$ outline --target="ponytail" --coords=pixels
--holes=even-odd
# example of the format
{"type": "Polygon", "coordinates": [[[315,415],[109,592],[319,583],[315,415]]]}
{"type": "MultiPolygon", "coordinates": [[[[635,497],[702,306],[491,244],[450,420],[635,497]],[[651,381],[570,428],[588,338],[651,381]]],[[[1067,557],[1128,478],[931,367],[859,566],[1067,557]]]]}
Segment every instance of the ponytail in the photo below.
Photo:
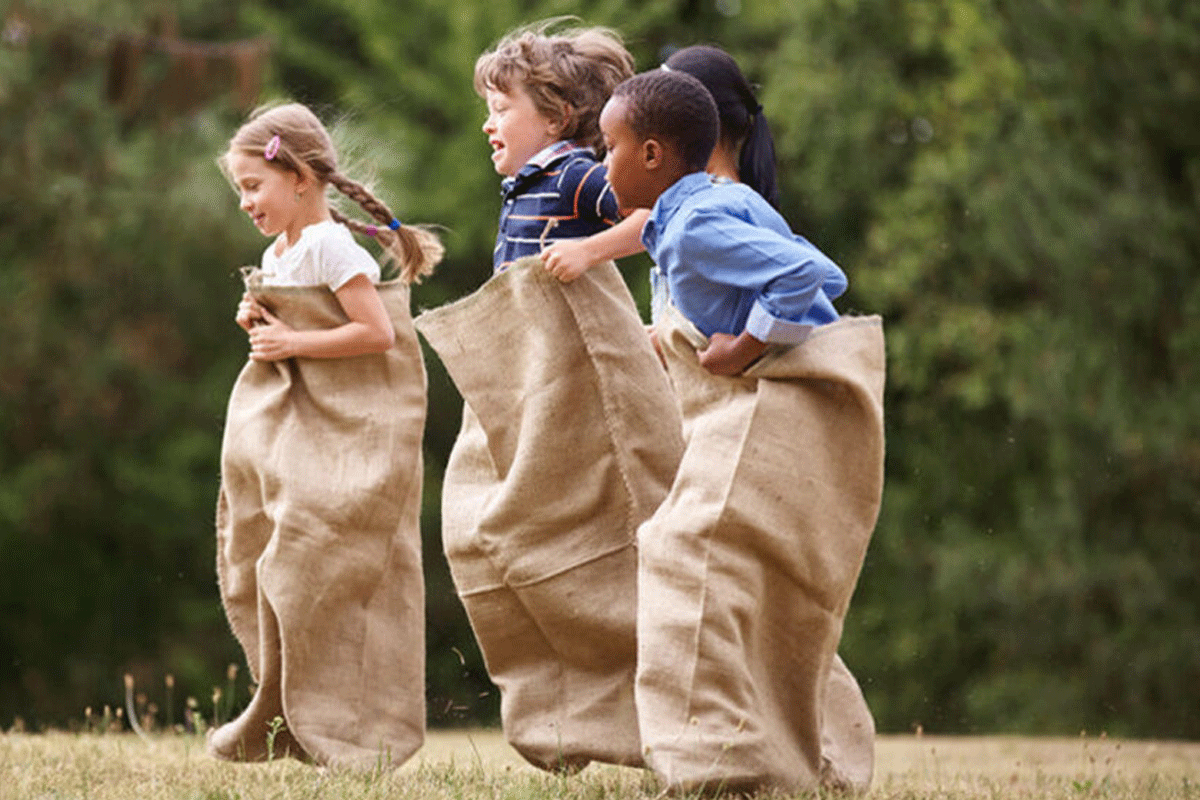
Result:
{"type": "Polygon", "coordinates": [[[743,141],[739,155],[738,165],[740,180],[755,190],[775,208],[779,209],[780,197],[776,173],[776,160],[774,142],[769,127],[760,105],[751,119],[750,129],[743,141]]]}
{"type": "Polygon", "coordinates": [[[739,148],[738,157],[739,180],[752,188],[778,209],[780,200],[776,174],[775,147],[768,124],[752,87],[731,55],[716,46],[696,45],[676,50],[663,65],[669,69],[685,72],[699,79],[709,91],[717,105],[720,119],[720,141],[725,146],[739,148]]]}
{"type": "Polygon", "coordinates": [[[358,203],[379,225],[367,224],[347,216],[332,208],[330,212],[334,220],[363,235],[377,238],[387,258],[400,266],[400,279],[410,284],[416,283],[431,273],[444,254],[444,248],[436,235],[429,230],[422,227],[401,224],[394,216],[389,208],[361,184],[338,172],[332,172],[326,179],[343,194],[358,203]]]}

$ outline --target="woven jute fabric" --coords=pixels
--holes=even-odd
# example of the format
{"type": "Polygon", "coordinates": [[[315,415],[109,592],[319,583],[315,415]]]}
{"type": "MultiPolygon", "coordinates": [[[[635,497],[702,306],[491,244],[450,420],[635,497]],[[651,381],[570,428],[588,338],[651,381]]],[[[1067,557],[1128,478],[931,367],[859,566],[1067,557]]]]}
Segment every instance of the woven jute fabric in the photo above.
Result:
{"type": "MultiPolygon", "coordinates": [[[[383,284],[378,289],[396,329],[396,344],[384,353],[332,359],[296,358],[266,363],[248,362],[240,373],[229,400],[223,443],[217,518],[217,574],[228,621],[244,652],[257,688],[246,710],[212,734],[208,749],[218,757],[248,761],[288,753],[326,765],[371,768],[401,763],[421,746],[425,734],[424,595],[419,532],[426,391],[424,364],[409,311],[409,291],[403,284],[383,284]]],[[[335,297],[327,288],[253,288],[257,300],[297,330],[329,328],[347,321],[335,297]]]]}
{"type": "Polygon", "coordinates": [[[637,706],[647,761],[669,786],[679,789],[808,789],[823,785],[862,786],[869,780],[873,761],[873,723],[852,676],[835,658],[845,615],[879,511],[883,481],[883,428],[884,344],[880,318],[846,318],[818,329],[801,345],[771,351],[740,377],[715,377],[700,366],[696,352],[707,340],[673,308],[661,317],[658,334],[683,414],[685,450],[675,482],[662,506],[640,529],[637,706]]]}
{"type": "Polygon", "coordinates": [[[521,260],[465,298],[419,315],[416,322],[464,398],[462,426],[443,477],[443,547],[491,677],[502,692],[501,719],[509,743],[531,763],[549,769],[574,769],[592,760],[631,765],[643,763],[633,696],[636,652],[636,530],[667,494],[682,448],[678,407],[624,282],[612,263],[597,266],[569,285],[558,282],[535,257],[521,260]]]}

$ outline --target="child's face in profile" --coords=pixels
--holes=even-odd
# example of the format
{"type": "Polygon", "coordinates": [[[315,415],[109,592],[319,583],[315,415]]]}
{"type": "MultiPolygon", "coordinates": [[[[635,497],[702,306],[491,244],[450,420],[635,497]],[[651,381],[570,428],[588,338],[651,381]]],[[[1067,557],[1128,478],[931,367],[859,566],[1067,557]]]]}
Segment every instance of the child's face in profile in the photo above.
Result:
{"type": "Polygon", "coordinates": [[[543,149],[558,140],[560,125],[540,112],[527,92],[520,85],[515,85],[505,92],[489,88],[486,92],[486,100],[489,114],[482,127],[492,148],[492,159],[496,170],[500,175],[513,176],[535,155],[543,149]]]}
{"type": "Polygon", "coordinates": [[[303,183],[297,174],[273,166],[260,156],[234,152],[229,154],[227,161],[229,174],[240,196],[240,207],[248,213],[256,227],[266,236],[273,236],[288,230],[290,240],[292,230],[298,226],[299,206],[296,200],[297,191],[303,187],[303,183]]]}
{"type": "Polygon", "coordinates": [[[626,100],[621,97],[614,97],[607,102],[600,115],[599,125],[607,152],[604,163],[608,173],[608,180],[622,209],[627,210],[652,207],[660,192],[655,185],[654,176],[648,168],[646,144],[627,123],[626,100]]]}

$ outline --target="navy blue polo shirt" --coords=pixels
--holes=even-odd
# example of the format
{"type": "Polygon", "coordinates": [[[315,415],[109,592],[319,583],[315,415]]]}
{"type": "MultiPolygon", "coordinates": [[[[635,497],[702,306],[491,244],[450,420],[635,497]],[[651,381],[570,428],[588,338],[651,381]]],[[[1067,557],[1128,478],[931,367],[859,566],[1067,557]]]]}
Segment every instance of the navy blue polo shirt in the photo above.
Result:
{"type": "Polygon", "coordinates": [[[569,141],[560,141],[539,152],[518,173],[502,181],[502,205],[494,254],[494,271],[499,272],[521,257],[539,253],[544,231],[546,243],[561,239],[583,238],[606,229],[620,220],[617,200],[608,182],[606,169],[596,158],[592,150],[569,141]],[[554,224],[547,233],[547,226],[552,219],[554,224]]]}

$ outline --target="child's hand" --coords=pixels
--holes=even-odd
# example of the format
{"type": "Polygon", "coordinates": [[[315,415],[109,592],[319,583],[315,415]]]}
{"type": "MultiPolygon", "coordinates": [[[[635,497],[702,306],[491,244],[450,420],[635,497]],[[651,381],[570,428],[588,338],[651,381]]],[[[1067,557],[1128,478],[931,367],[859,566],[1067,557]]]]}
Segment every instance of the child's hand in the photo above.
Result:
{"type": "Polygon", "coordinates": [[[295,331],[260,305],[261,321],[249,330],[250,349],[250,359],[257,361],[273,361],[285,359],[295,355],[293,340],[295,331]]]}
{"type": "Polygon", "coordinates": [[[735,336],[730,334],[717,332],[710,337],[708,347],[698,353],[700,364],[712,374],[728,376],[738,375],[765,351],[766,344],[745,332],[735,336]]]}
{"type": "Polygon", "coordinates": [[[563,283],[572,282],[597,263],[586,239],[560,240],[549,244],[540,254],[546,269],[563,283]]]}
{"type": "Polygon", "coordinates": [[[658,358],[664,368],[667,366],[665,357],[662,351],[655,325],[646,325],[645,327],[654,351],[658,358]]]}
{"type": "Polygon", "coordinates": [[[239,303],[235,321],[239,326],[248,331],[256,324],[264,320],[265,308],[258,303],[256,299],[247,291],[239,303]]]}

